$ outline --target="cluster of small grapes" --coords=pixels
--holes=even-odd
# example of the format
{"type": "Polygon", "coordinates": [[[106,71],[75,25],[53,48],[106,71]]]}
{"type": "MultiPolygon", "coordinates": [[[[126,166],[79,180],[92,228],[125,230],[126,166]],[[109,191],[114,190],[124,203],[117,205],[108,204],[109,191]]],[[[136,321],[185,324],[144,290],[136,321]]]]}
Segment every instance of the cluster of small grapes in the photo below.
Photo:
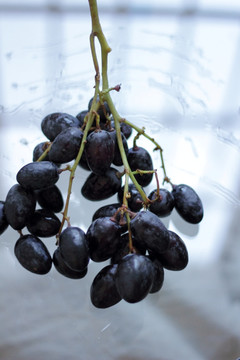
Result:
{"type": "Polygon", "coordinates": [[[16,175],[16,184],[11,187],[4,201],[0,201],[0,235],[10,226],[19,232],[20,236],[16,242],[14,250],[17,259],[24,268],[36,274],[47,274],[52,266],[64,276],[73,279],[82,279],[87,273],[90,259],[95,262],[110,262],[96,276],[91,284],[90,297],[93,305],[99,308],[106,308],[114,305],[123,299],[131,303],[139,302],[149,294],[157,292],[161,289],[164,279],[164,269],[178,271],[184,269],[188,263],[188,253],[185,243],[175,232],[168,230],[160,218],[169,216],[174,208],[184,220],[193,224],[199,223],[203,217],[203,207],[200,198],[192,188],[185,184],[175,185],[166,179],[172,187],[171,191],[159,186],[158,180],[156,188],[147,197],[144,188],[150,184],[156,174],[150,153],[144,148],[136,145],[139,134],[134,138],[133,146],[129,147],[128,141],[132,133],[132,126],[124,121],[119,122],[122,148],[119,144],[118,134],[108,104],[98,99],[98,106],[91,127],[87,128],[88,121],[93,99],[89,103],[87,109],[74,116],[64,113],[53,113],[46,116],[41,123],[41,129],[47,139],[34,148],[32,161],[21,168],[16,175]],[[83,196],[90,201],[106,200],[117,193],[118,202],[103,206],[97,209],[92,218],[92,222],[86,232],[75,226],[71,226],[67,211],[71,191],[69,190],[65,206],[61,191],[56,184],[63,171],[71,171],[70,184],[74,176],[73,169],[81,167],[89,171],[89,175],[82,186],[81,191],[83,196]],[[52,237],[57,236],[55,253],[50,254],[42,238],[52,237]],[[126,181],[122,186],[122,178],[127,175],[123,162],[124,157],[127,162],[136,182],[126,181]],[[62,212],[63,216],[61,222],[57,214],[62,212]],[[25,227],[28,233],[22,234],[25,227]],[[74,160],[74,166],[69,165],[74,160]]]}

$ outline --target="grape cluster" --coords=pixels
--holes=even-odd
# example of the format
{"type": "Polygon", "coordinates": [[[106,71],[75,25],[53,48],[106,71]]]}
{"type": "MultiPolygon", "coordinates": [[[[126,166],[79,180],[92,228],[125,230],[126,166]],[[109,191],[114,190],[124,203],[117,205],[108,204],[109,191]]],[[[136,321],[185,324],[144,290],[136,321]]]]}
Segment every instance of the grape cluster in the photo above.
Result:
{"type": "Polygon", "coordinates": [[[192,224],[197,224],[203,219],[203,205],[197,193],[187,184],[174,184],[166,176],[160,188],[157,175],[156,188],[147,195],[145,189],[153,180],[157,172],[154,168],[151,154],[144,148],[137,145],[136,141],[140,134],[135,137],[131,148],[130,139],[134,127],[126,121],[119,121],[120,133],[116,129],[116,124],[107,103],[102,101],[97,97],[97,112],[91,112],[93,99],[89,101],[88,108],[75,116],[61,112],[48,114],[41,122],[41,129],[47,141],[39,143],[33,150],[32,161],[21,168],[16,175],[16,183],[9,190],[4,201],[0,201],[0,235],[10,226],[20,234],[15,244],[14,253],[20,264],[29,271],[40,275],[47,274],[53,266],[62,275],[71,279],[80,279],[86,276],[90,262],[109,262],[93,279],[90,290],[90,298],[93,305],[98,308],[107,308],[116,304],[122,300],[132,303],[140,302],[149,294],[158,292],[162,288],[165,270],[180,271],[188,265],[188,253],[185,243],[176,233],[167,229],[161,218],[169,216],[174,208],[184,220],[192,224]],[[81,187],[81,195],[88,200],[96,202],[116,195],[117,201],[96,209],[91,223],[85,232],[79,227],[71,226],[67,204],[70,200],[70,191],[65,202],[57,183],[63,171],[70,171],[70,181],[73,180],[75,170],[86,169],[89,173],[81,187]],[[57,238],[55,251],[51,255],[44,242],[44,238],[53,237],[57,238]],[[171,191],[163,187],[166,182],[171,186],[171,191]],[[91,126],[87,125],[93,113],[91,126]],[[129,167],[126,172],[126,161],[129,167]],[[129,170],[132,175],[129,179],[129,170]]]}

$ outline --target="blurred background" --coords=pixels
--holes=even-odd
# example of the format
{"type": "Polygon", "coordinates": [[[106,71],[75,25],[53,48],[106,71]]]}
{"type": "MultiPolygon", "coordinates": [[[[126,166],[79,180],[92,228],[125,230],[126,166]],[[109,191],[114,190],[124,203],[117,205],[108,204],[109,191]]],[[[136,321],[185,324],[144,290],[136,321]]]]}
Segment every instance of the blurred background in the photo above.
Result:
{"type": "MultiPolygon", "coordinates": [[[[54,269],[47,275],[40,277],[27,272],[15,259],[13,249],[19,234],[9,229],[0,237],[0,360],[56,359],[143,360],[236,360],[240,355],[240,288],[239,284],[240,264],[239,260],[240,248],[240,125],[240,4],[237,0],[186,1],[170,0],[166,2],[154,0],[99,0],[99,14],[103,30],[112,50],[109,56],[109,85],[122,84],[121,91],[112,95],[119,113],[140,127],[145,126],[148,133],[156,139],[162,147],[167,173],[174,183],[186,183],[195,189],[203,201],[205,217],[199,225],[186,224],[175,212],[163,220],[169,229],[177,232],[185,242],[189,251],[189,266],[181,272],[166,272],[164,286],[159,293],[150,296],[140,303],[132,305],[122,301],[113,308],[102,310],[94,309],[90,302],[89,291],[93,278],[105,264],[90,264],[87,276],[80,281],[65,279],[54,269]]],[[[16,181],[16,174],[20,167],[32,161],[33,147],[45,139],[40,128],[42,117],[52,112],[62,111],[74,115],[87,108],[88,101],[93,96],[94,74],[89,44],[91,22],[87,0],[35,1],[0,0],[0,196],[3,201],[9,189],[16,181]]],[[[95,210],[102,205],[116,201],[116,197],[97,203],[90,203],[80,196],[81,185],[89,173],[82,170],[77,172],[74,182],[70,211],[72,225],[81,226],[86,232],[95,210]]],[[[66,197],[68,178],[64,173],[59,182],[64,197],[66,197]]],[[[162,176],[159,156],[153,152],[154,165],[162,176]]],[[[51,253],[55,250],[55,239],[45,241],[51,253]]],[[[152,145],[141,137],[139,143],[152,152],[152,145]]],[[[146,190],[147,194],[155,187],[153,183],[146,190]]]]}

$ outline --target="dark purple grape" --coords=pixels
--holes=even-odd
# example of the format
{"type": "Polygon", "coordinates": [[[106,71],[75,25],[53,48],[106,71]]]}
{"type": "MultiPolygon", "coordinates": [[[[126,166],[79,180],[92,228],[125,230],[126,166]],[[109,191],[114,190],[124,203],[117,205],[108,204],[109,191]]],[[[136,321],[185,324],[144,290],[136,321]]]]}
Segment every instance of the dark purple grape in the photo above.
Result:
{"type": "MultiPolygon", "coordinates": [[[[149,170],[153,170],[153,164],[152,159],[148,151],[145,149],[141,147],[136,146],[134,147],[129,149],[128,152],[127,159],[130,167],[132,171],[141,170],[147,171],[149,170]]],[[[135,177],[137,181],[140,185],[144,187],[149,185],[151,182],[153,177],[153,173],[149,173],[145,174],[136,174],[135,177]]]]}
{"type": "Polygon", "coordinates": [[[189,186],[184,184],[179,184],[181,185],[174,185],[173,188],[172,193],[174,198],[175,204],[175,208],[180,216],[186,221],[193,224],[198,224],[203,218],[203,207],[202,202],[197,193],[189,186]]]}
{"type": "Polygon", "coordinates": [[[41,190],[39,190],[35,191],[35,194],[37,201],[42,208],[45,208],[54,212],[55,213],[62,211],[64,204],[62,194],[59,188],[55,185],[52,186],[41,190]]]}
{"type": "Polygon", "coordinates": [[[187,266],[188,262],[188,252],[185,244],[181,238],[174,232],[173,231],[169,231],[170,244],[168,249],[167,250],[167,251],[162,254],[158,254],[158,258],[163,266],[165,268],[169,270],[178,271],[182,270],[187,266]]]}
{"type": "MultiPolygon", "coordinates": [[[[107,119],[106,115],[107,116],[111,115],[111,112],[109,107],[106,101],[102,104],[100,104],[100,106],[98,110],[98,113],[100,117],[100,121],[103,123],[104,123],[108,120],[107,119]]],[[[94,98],[91,98],[88,105],[88,111],[90,110],[92,105],[93,99],[94,98]]],[[[99,101],[99,96],[97,96],[97,101],[99,101]]]]}
{"type": "MultiPolygon", "coordinates": [[[[115,146],[114,156],[112,162],[114,165],[118,166],[122,166],[123,164],[121,154],[119,148],[117,139],[116,130],[112,131],[109,132],[114,142],[115,146]]],[[[124,135],[125,134],[121,134],[124,150],[127,156],[128,152],[128,144],[126,139],[124,135]]]]}
{"type": "Polygon", "coordinates": [[[104,217],[112,217],[116,212],[122,205],[119,203],[112,203],[114,204],[105,205],[96,210],[92,217],[92,221],[96,220],[97,218],[104,217]]]}
{"type": "MultiPolygon", "coordinates": [[[[46,142],[42,142],[36,145],[33,151],[33,162],[37,161],[39,158],[44,152],[48,147],[49,145],[49,143],[45,141],[46,142]]],[[[44,159],[45,161],[49,161],[49,155],[47,154],[44,159]]]]}
{"type": "Polygon", "coordinates": [[[85,234],[83,230],[77,227],[69,226],[61,233],[59,240],[59,249],[62,257],[67,266],[76,271],[84,271],[87,266],[89,262],[89,255],[87,243],[85,234]]]}
{"type": "MultiPolygon", "coordinates": [[[[130,210],[136,212],[140,211],[143,206],[143,201],[142,197],[134,184],[129,184],[128,189],[130,196],[127,200],[128,202],[128,206],[130,210]]],[[[118,192],[118,198],[119,202],[123,203],[124,185],[118,192]]],[[[146,192],[142,189],[144,193],[146,192]]]]}
{"type": "MultiPolygon", "coordinates": [[[[116,250],[112,257],[111,258],[111,264],[118,263],[123,257],[127,255],[131,252],[129,246],[129,234],[128,232],[122,235],[121,236],[121,237],[116,250]]],[[[139,244],[139,243],[135,237],[133,236],[132,235],[133,253],[138,254],[145,255],[146,253],[146,248],[139,244]]]]}
{"type": "Polygon", "coordinates": [[[97,262],[101,262],[106,260],[110,258],[115,252],[120,239],[121,233],[121,228],[116,222],[112,221],[110,217],[102,217],[104,218],[99,218],[93,221],[89,227],[86,234],[89,249],[90,257],[93,261],[97,262]]]}
{"type": "Polygon", "coordinates": [[[98,130],[91,133],[87,136],[87,141],[85,147],[85,153],[88,165],[92,172],[98,175],[104,174],[110,167],[114,157],[114,153],[115,145],[109,132],[102,130],[98,130]]]}
{"type": "Polygon", "coordinates": [[[82,127],[84,123],[85,116],[87,115],[88,111],[89,110],[84,110],[80,112],[76,115],[76,117],[79,121],[79,127],[82,127]]]}
{"type": "Polygon", "coordinates": [[[75,117],[69,114],[65,113],[57,112],[58,113],[53,113],[48,115],[42,120],[41,124],[41,128],[44,135],[51,141],[53,141],[57,135],[67,128],[72,127],[79,127],[79,120],[75,117]]]}
{"type": "Polygon", "coordinates": [[[139,243],[146,247],[147,249],[152,251],[157,254],[165,252],[168,248],[169,244],[169,233],[167,229],[158,216],[154,214],[149,211],[139,211],[136,215],[130,222],[132,232],[134,236],[138,239],[139,243]]]}
{"type": "Polygon", "coordinates": [[[79,128],[71,127],[62,131],[54,140],[52,144],[51,148],[49,152],[49,157],[50,161],[52,161],[56,163],[65,163],[69,162],[73,160],[77,157],[80,147],[83,136],[83,131],[79,128]]]}
{"type": "Polygon", "coordinates": [[[121,178],[118,177],[118,173],[116,169],[111,168],[103,175],[97,175],[93,173],[90,174],[83,185],[81,191],[82,195],[87,199],[93,201],[105,200],[117,193],[121,185],[121,178]]]}
{"type": "Polygon", "coordinates": [[[98,308],[107,308],[112,306],[116,304],[121,301],[121,297],[118,292],[115,283],[115,276],[117,268],[117,265],[108,265],[102,269],[96,276],[93,281],[90,290],[90,295],[91,301],[94,306],[98,308]]]}
{"type": "Polygon", "coordinates": [[[45,209],[37,209],[34,213],[29,219],[27,224],[27,228],[29,232],[33,235],[40,237],[50,237],[56,235],[60,229],[61,223],[59,219],[51,210],[45,209]]]}
{"type": "Polygon", "coordinates": [[[48,250],[44,243],[37,237],[32,235],[25,235],[20,237],[17,241],[15,245],[14,252],[16,257],[21,265],[29,271],[38,274],[43,275],[49,272],[52,266],[52,259],[48,250]]]}
{"type": "Polygon", "coordinates": [[[53,185],[58,181],[59,177],[59,171],[57,166],[53,162],[47,161],[42,161],[40,162],[35,162],[29,163],[21,168],[18,172],[16,177],[19,184],[23,187],[27,189],[35,190],[42,189],[49,187],[53,185]]]}
{"type": "Polygon", "coordinates": [[[119,293],[122,298],[126,301],[130,303],[135,303],[140,301],[144,299],[148,294],[152,286],[153,282],[153,274],[154,270],[152,262],[146,256],[134,254],[127,254],[118,264],[117,271],[115,276],[116,286],[119,293]]]}
{"type": "Polygon", "coordinates": [[[85,149],[84,148],[82,155],[78,164],[80,167],[84,169],[84,170],[91,171],[91,170],[88,164],[86,157],[85,149]]]}
{"type": "Polygon", "coordinates": [[[53,256],[53,263],[56,270],[62,275],[68,278],[73,279],[81,279],[86,276],[88,270],[87,266],[84,270],[80,271],[76,271],[71,269],[64,261],[62,257],[60,252],[59,247],[54,251],[53,256]]]}
{"type": "Polygon", "coordinates": [[[150,204],[149,209],[149,210],[155,214],[160,217],[165,217],[171,214],[172,211],[174,207],[174,198],[171,192],[170,192],[166,189],[161,188],[159,191],[160,198],[157,198],[157,190],[154,190],[150,193],[148,197],[150,200],[154,200],[154,202],[150,204]]]}
{"type": "Polygon", "coordinates": [[[9,224],[8,223],[5,212],[5,203],[4,201],[0,201],[0,235],[6,230],[9,224]]]}
{"type": "Polygon", "coordinates": [[[16,230],[20,230],[24,228],[30,216],[35,212],[36,202],[34,194],[32,191],[24,189],[21,185],[15,183],[10,189],[7,194],[4,207],[6,219],[9,224],[12,228],[16,230]]]}
{"type": "Polygon", "coordinates": [[[157,292],[162,288],[164,280],[164,270],[162,265],[159,259],[150,256],[150,260],[152,261],[154,267],[153,278],[153,283],[151,288],[149,292],[150,293],[152,294],[157,292]]]}

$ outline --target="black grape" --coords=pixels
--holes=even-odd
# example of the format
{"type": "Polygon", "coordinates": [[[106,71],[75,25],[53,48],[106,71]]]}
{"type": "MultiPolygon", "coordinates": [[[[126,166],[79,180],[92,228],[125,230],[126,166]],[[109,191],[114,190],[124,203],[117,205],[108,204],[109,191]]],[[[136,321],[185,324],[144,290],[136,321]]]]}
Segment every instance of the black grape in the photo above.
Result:
{"type": "Polygon", "coordinates": [[[154,202],[150,204],[149,209],[149,210],[155,214],[160,217],[165,217],[171,214],[172,211],[174,207],[174,198],[171,192],[166,189],[161,188],[160,190],[159,188],[159,193],[160,197],[156,200],[157,194],[157,190],[153,190],[149,195],[148,197],[150,200],[154,200],[154,202]]]}
{"type": "MultiPolygon", "coordinates": [[[[48,147],[49,145],[49,143],[45,141],[46,142],[42,142],[36,145],[33,151],[33,162],[37,161],[39,158],[44,152],[48,147]]],[[[49,161],[49,154],[46,154],[46,155],[44,159],[45,161],[49,161]]]]}
{"type": "Polygon", "coordinates": [[[187,266],[188,262],[188,252],[185,244],[181,238],[174,232],[173,231],[169,231],[169,235],[170,241],[169,248],[162,254],[158,254],[158,258],[163,266],[165,268],[169,270],[178,271],[182,270],[187,266]]]}
{"type": "Polygon", "coordinates": [[[84,110],[80,112],[76,115],[76,117],[79,121],[79,127],[82,127],[84,123],[84,119],[88,112],[88,110],[84,110]]]}
{"type": "Polygon", "coordinates": [[[53,236],[57,234],[60,228],[61,223],[59,219],[51,210],[45,209],[37,209],[29,219],[27,224],[27,228],[29,232],[33,235],[40,237],[49,237],[53,236]]]}
{"type": "Polygon", "coordinates": [[[102,217],[104,218],[99,218],[93,221],[89,227],[87,231],[86,236],[89,248],[90,257],[93,261],[97,262],[101,262],[106,260],[110,258],[115,252],[120,239],[121,233],[121,227],[116,222],[112,221],[110,217],[102,217]]]}
{"type": "MultiPolygon", "coordinates": [[[[127,200],[128,202],[128,206],[131,211],[138,212],[143,206],[143,201],[142,197],[137,189],[135,185],[130,183],[128,187],[128,191],[130,196],[127,200]]],[[[119,202],[123,203],[124,185],[118,192],[118,198],[119,202]]],[[[145,193],[144,189],[142,187],[143,192],[145,193]]]]}
{"type": "Polygon", "coordinates": [[[122,259],[118,264],[117,270],[115,278],[116,284],[117,289],[121,297],[126,301],[130,303],[134,303],[138,302],[142,300],[146,297],[150,290],[152,286],[153,282],[153,265],[151,261],[146,256],[134,254],[129,254],[122,258],[122,259]]]}
{"type": "Polygon", "coordinates": [[[87,266],[84,270],[80,271],[77,271],[70,268],[64,261],[62,257],[58,246],[57,248],[53,254],[53,263],[56,270],[62,275],[68,278],[73,279],[81,279],[86,276],[88,270],[87,266]]]}
{"type": "Polygon", "coordinates": [[[47,161],[42,161],[40,162],[35,162],[29,163],[22,167],[18,172],[16,177],[19,184],[23,187],[27,189],[35,190],[42,189],[49,187],[53,185],[58,181],[59,177],[59,171],[57,166],[53,162],[47,161]]]}
{"type": "MultiPolygon", "coordinates": [[[[124,256],[129,254],[131,251],[129,247],[129,233],[127,232],[123,234],[122,234],[119,242],[116,249],[115,253],[112,255],[111,260],[111,264],[118,263],[124,256]]],[[[137,239],[133,236],[132,237],[133,253],[138,254],[145,255],[146,253],[146,248],[140,244],[139,243],[137,239]]]]}
{"type": "Polygon", "coordinates": [[[203,205],[201,200],[196,192],[190,186],[183,184],[179,184],[181,185],[174,185],[173,188],[172,193],[174,198],[175,204],[175,208],[180,216],[186,221],[193,224],[198,224],[203,218],[203,205]]]}
{"type": "Polygon", "coordinates": [[[114,153],[115,145],[110,133],[104,130],[96,131],[90,133],[87,137],[87,141],[85,147],[85,153],[88,165],[92,172],[98,175],[103,175],[110,167],[112,163],[114,157],[114,153]]]}
{"type": "MultiPolygon", "coordinates": [[[[105,123],[107,120],[106,114],[107,116],[111,115],[111,112],[109,107],[107,103],[107,102],[102,103],[104,104],[100,104],[98,111],[97,111],[100,117],[100,121],[103,123],[105,123]]],[[[91,98],[88,104],[88,111],[90,110],[92,105],[93,99],[94,98],[91,98]]],[[[97,101],[99,101],[99,96],[97,96],[97,101]]]]}
{"type": "Polygon", "coordinates": [[[33,273],[43,275],[49,272],[52,266],[52,259],[48,250],[44,243],[37,237],[32,235],[24,235],[19,238],[16,243],[14,248],[14,252],[16,257],[21,265],[28,270],[33,273]]]}
{"type": "Polygon", "coordinates": [[[56,163],[65,163],[69,162],[73,160],[77,157],[80,147],[83,136],[83,133],[81,129],[72,127],[64,130],[55,138],[52,144],[51,148],[49,152],[49,157],[50,161],[52,161],[56,163]]]}
{"type": "Polygon", "coordinates": [[[36,202],[34,194],[31,190],[27,190],[18,184],[14,184],[10,189],[7,194],[4,208],[7,221],[12,228],[16,230],[20,230],[24,228],[28,221],[30,216],[35,212],[36,202]]]}
{"type": "Polygon", "coordinates": [[[149,292],[150,293],[152,294],[157,292],[162,288],[164,280],[164,269],[162,264],[158,258],[155,258],[150,256],[150,260],[152,261],[154,269],[153,272],[153,282],[151,288],[149,292]]]}
{"type": "MultiPolygon", "coordinates": [[[[153,170],[153,164],[152,159],[148,151],[145,149],[141,147],[136,146],[131,148],[128,151],[127,159],[130,167],[132,171],[141,170],[153,170]]],[[[140,186],[147,187],[151,182],[153,177],[153,173],[148,173],[144,174],[136,174],[135,177],[140,186]]]]}
{"type": "Polygon", "coordinates": [[[165,252],[168,248],[169,244],[169,233],[167,229],[158,216],[154,214],[149,211],[139,211],[136,215],[130,222],[131,228],[133,235],[137,238],[139,242],[149,250],[151,250],[156,254],[165,252]]]}
{"type": "MultiPolygon", "coordinates": [[[[114,156],[112,162],[114,165],[118,166],[122,166],[123,164],[121,154],[119,148],[117,139],[116,130],[112,131],[109,132],[113,140],[115,145],[114,156]]],[[[128,144],[126,139],[124,135],[124,134],[121,133],[122,140],[124,149],[126,156],[128,153],[128,144]]]]}
{"type": "Polygon", "coordinates": [[[87,199],[93,201],[105,200],[117,193],[121,186],[121,178],[118,177],[118,173],[116,169],[112,168],[106,171],[104,175],[97,175],[93,173],[90,174],[83,185],[81,191],[82,195],[87,199]]]}
{"type": "Polygon", "coordinates": [[[48,115],[44,117],[41,123],[41,128],[44,135],[51,141],[53,141],[58,134],[67,128],[72,127],[79,127],[79,120],[75,117],[71,115],[66,113],[57,112],[48,115]]]}
{"type": "Polygon", "coordinates": [[[54,212],[55,213],[61,212],[63,208],[64,204],[62,194],[59,188],[55,185],[52,186],[41,190],[39,190],[35,191],[35,195],[38,203],[42,208],[45,208],[54,212]]]}
{"type": "Polygon", "coordinates": [[[59,249],[62,257],[67,266],[76,271],[84,271],[88,264],[89,260],[89,255],[85,232],[83,230],[77,227],[69,226],[62,232],[59,238],[59,249]]]}
{"type": "Polygon", "coordinates": [[[97,218],[104,217],[109,217],[113,216],[116,212],[121,206],[121,204],[119,203],[112,203],[114,204],[105,205],[101,207],[96,210],[92,217],[92,221],[96,220],[97,218]]]}
{"type": "MultiPolygon", "coordinates": [[[[132,133],[132,128],[131,126],[127,124],[123,121],[124,122],[120,122],[120,127],[121,131],[127,140],[128,139],[129,139],[132,133]]],[[[111,120],[111,127],[114,128],[115,128],[114,120],[111,120]]]]}
{"type": "Polygon", "coordinates": [[[94,306],[98,308],[107,308],[112,306],[116,304],[121,301],[121,297],[118,292],[116,287],[115,280],[115,276],[117,268],[117,265],[108,265],[102,269],[96,276],[93,281],[90,290],[90,295],[91,301],[94,306]]]}
{"type": "Polygon", "coordinates": [[[8,223],[5,213],[5,203],[4,201],[0,201],[0,235],[7,229],[9,224],[8,223]]]}

